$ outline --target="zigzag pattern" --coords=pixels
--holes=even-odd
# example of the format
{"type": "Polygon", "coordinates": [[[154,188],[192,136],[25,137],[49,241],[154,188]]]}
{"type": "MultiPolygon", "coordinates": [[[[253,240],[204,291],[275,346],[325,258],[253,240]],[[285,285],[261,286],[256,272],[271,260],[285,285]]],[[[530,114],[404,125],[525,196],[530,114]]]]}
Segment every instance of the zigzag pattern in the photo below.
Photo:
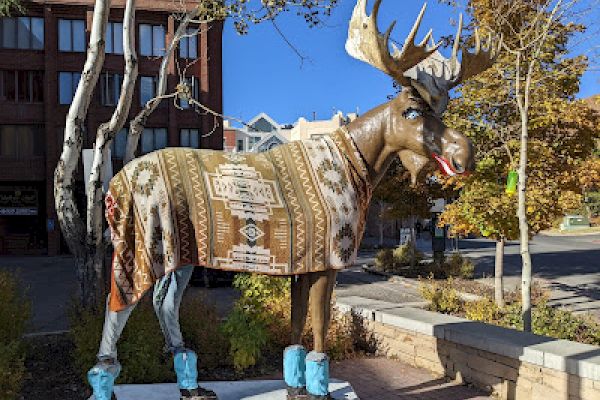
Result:
{"type": "Polygon", "coordinates": [[[193,227],[189,218],[189,208],[187,202],[184,184],[182,178],[178,161],[178,150],[170,149],[164,152],[165,159],[167,163],[169,172],[169,177],[172,182],[170,186],[175,203],[174,208],[176,216],[176,229],[178,230],[180,258],[181,263],[190,264],[192,261],[191,248],[193,247],[191,241],[195,239],[192,234],[193,227]]]}
{"type": "Polygon", "coordinates": [[[345,142],[346,138],[338,133],[338,138],[289,143],[262,155],[246,154],[232,155],[214,151],[187,149],[168,149],[152,153],[134,161],[113,178],[110,184],[112,212],[107,217],[113,233],[114,252],[111,309],[116,311],[138,300],[153,284],[156,279],[175,268],[185,265],[214,263],[214,267],[235,271],[251,271],[275,275],[288,275],[343,268],[352,264],[357,247],[345,244],[343,258],[334,259],[330,251],[342,254],[339,246],[330,245],[331,236],[339,242],[350,225],[354,233],[362,233],[370,192],[369,182],[362,178],[360,161],[346,156],[351,146],[345,142]],[[339,202],[330,192],[337,187],[331,179],[344,183],[344,202],[339,202]],[[322,166],[326,165],[337,165],[335,171],[343,178],[325,177],[322,166]],[[160,211],[160,227],[146,215],[151,209],[160,211]],[[338,221],[345,221],[342,232],[338,221]],[[256,219],[257,215],[268,216],[264,219],[256,219]],[[212,221],[213,216],[221,219],[212,221]]]}
{"type": "Polygon", "coordinates": [[[187,170],[193,191],[195,212],[194,216],[197,220],[194,227],[196,234],[196,238],[199,263],[204,264],[207,262],[208,232],[208,211],[205,204],[205,200],[203,194],[204,191],[202,185],[201,177],[196,158],[194,153],[190,151],[186,151],[185,156],[187,163],[187,170]]]}
{"type": "Polygon", "coordinates": [[[294,190],[293,184],[290,175],[283,159],[282,149],[275,148],[271,153],[276,164],[276,168],[280,174],[281,178],[279,183],[283,186],[289,205],[292,211],[295,224],[296,242],[292,247],[293,256],[291,260],[297,259],[295,265],[294,272],[303,272],[306,267],[303,257],[306,255],[306,230],[305,221],[302,208],[299,203],[299,199],[294,190]],[[298,253],[302,257],[297,257],[298,253]]]}
{"type": "Polygon", "coordinates": [[[319,271],[325,269],[324,260],[325,230],[325,222],[319,198],[311,181],[311,177],[306,164],[301,150],[298,143],[292,143],[289,148],[293,163],[296,167],[300,181],[313,212],[314,218],[314,236],[313,241],[314,245],[313,270],[319,271]]]}

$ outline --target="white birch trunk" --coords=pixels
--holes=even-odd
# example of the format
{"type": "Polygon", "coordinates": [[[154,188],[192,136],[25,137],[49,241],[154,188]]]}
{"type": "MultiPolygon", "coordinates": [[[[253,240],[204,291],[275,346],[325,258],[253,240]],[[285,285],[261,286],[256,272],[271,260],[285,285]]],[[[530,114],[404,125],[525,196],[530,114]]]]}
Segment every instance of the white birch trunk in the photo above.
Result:
{"type": "Polygon", "coordinates": [[[96,0],[94,9],[89,46],[86,59],[81,77],[66,118],[63,149],[55,171],[54,184],[55,205],[59,222],[65,239],[76,260],[79,289],[79,297],[84,305],[95,305],[97,301],[98,290],[94,268],[94,263],[98,261],[94,256],[93,243],[86,233],[86,225],[83,221],[76,207],[73,190],[75,174],[77,169],[82,148],[85,118],[90,104],[92,95],[102,68],[105,56],[105,34],[111,2],[110,0],[96,0]]]}
{"type": "Polygon", "coordinates": [[[526,206],[527,196],[527,161],[528,139],[528,118],[526,109],[521,109],[521,116],[522,123],[521,130],[521,142],[519,168],[518,208],[517,215],[518,215],[520,234],[520,252],[522,259],[522,280],[521,284],[522,296],[522,315],[524,327],[524,331],[531,332],[531,292],[532,266],[529,248],[529,231],[526,206]]]}
{"type": "Polygon", "coordinates": [[[94,261],[93,266],[98,282],[103,283],[106,277],[102,268],[106,248],[103,236],[103,185],[110,177],[103,176],[104,162],[109,162],[109,149],[116,134],[124,125],[128,116],[134,92],[138,71],[138,65],[135,47],[135,0],[127,0],[124,14],[123,29],[123,43],[125,66],[124,76],[118,102],[110,120],[100,125],[97,131],[94,149],[94,155],[89,180],[90,184],[87,195],[87,235],[90,247],[94,252],[94,261]]]}
{"type": "Polygon", "coordinates": [[[497,306],[501,307],[505,307],[504,296],[504,292],[503,277],[504,273],[503,268],[504,254],[505,240],[503,237],[496,241],[495,266],[495,282],[494,286],[495,292],[495,302],[497,306]]]}
{"type": "Polygon", "coordinates": [[[165,96],[167,89],[168,68],[169,62],[174,53],[181,38],[185,36],[190,22],[198,17],[199,10],[201,9],[197,8],[192,11],[188,12],[179,24],[173,38],[169,44],[162,59],[158,75],[158,82],[155,97],[147,102],[135,118],[131,121],[129,131],[126,150],[124,160],[124,164],[135,158],[135,152],[138,146],[139,140],[145,126],[148,118],[155,110],[159,105],[162,100],[162,96],[165,96]]]}
{"type": "Polygon", "coordinates": [[[531,292],[532,266],[529,248],[529,230],[526,207],[527,199],[527,174],[528,152],[528,126],[529,92],[535,59],[530,61],[527,67],[525,86],[522,86],[521,79],[522,53],[518,51],[516,65],[516,75],[515,88],[517,103],[521,121],[520,153],[519,166],[518,199],[517,215],[519,223],[520,237],[520,252],[522,259],[522,279],[521,283],[522,301],[522,308],[523,330],[530,333],[532,329],[531,306],[531,292]]]}

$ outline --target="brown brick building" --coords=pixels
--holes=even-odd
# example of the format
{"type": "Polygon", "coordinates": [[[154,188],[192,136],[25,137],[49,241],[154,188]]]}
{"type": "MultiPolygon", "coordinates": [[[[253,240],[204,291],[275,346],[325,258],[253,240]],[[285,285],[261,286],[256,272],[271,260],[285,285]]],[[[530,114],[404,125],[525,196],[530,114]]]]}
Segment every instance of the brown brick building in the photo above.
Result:
{"type": "MultiPolygon", "coordinates": [[[[93,9],[93,0],[42,0],[24,2],[26,13],[8,18],[0,18],[0,254],[43,254],[54,255],[64,251],[54,208],[53,189],[53,173],[61,152],[65,117],[85,59],[85,48],[89,38],[93,9]]],[[[176,28],[176,21],[170,14],[171,0],[138,0],[136,15],[136,39],[139,62],[139,76],[130,114],[130,119],[140,111],[142,103],[152,97],[161,56],[176,28]]],[[[223,145],[223,131],[219,129],[207,138],[200,137],[213,129],[213,118],[199,115],[190,109],[179,110],[171,101],[165,101],[149,118],[138,149],[140,154],[167,146],[183,146],[221,149],[223,145]]],[[[195,95],[204,103],[218,112],[222,111],[222,24],[218,23],[198,36],[182,41],[176,56],[180,64],[184,65],[199,57],[187,73],[192,77],[195,95]]],[[[91,148],[97,127],[110,118],[117,100],[123,72],[122,33],[123,0],[114,0],[109,20],[106,61],[88,113],[84,148],[91,148]]],[[[113,167],[115,171],[121,168],[125,134],[120,132],[113,147],[113,167]]],[[[178,81],[176,62],[172,60],[169,67],[169,90],[173,89],[178,81]]],[[[81,172],[77,189],[83,205],[84,191],[81,172]]]]}

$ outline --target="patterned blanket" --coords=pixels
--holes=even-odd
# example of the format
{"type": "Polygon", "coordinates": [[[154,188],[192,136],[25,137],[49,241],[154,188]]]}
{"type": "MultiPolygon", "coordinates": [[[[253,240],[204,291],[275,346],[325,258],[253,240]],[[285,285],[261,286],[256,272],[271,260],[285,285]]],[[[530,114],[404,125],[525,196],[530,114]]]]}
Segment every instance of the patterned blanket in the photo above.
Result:
{"type": "Polygon", "coordinates": [[[228,153],[203,149],[169,148],[151,153],[130,162],[111,180],[106,199],[106,213],[114,249],[113,257],[110,308],[116,312],[139,300],[157,279],[181,266],[200,265],[221,270],[244,271],[286,276],[347,267],[353,264],[362,235],[371,191],[366,167],[352,140],[344,129],[319,139],[292,142],[263,153],[228,153]]]}

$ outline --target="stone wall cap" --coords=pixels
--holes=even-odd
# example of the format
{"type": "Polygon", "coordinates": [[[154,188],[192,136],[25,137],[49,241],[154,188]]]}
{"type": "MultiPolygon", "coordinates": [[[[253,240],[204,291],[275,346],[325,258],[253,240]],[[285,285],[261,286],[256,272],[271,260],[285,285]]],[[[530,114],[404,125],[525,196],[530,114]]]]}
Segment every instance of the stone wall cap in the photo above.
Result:
{"type": "Polygon", "coordinates": [[[525,362],[568,373],[600,382],[600,347],[571,341],[557,339],[469,320],[453,316],[381,301],[352,296],[338,299],[337,304],[341,311],[352,311],[367,319],[451,342],[520,360],[525,362]]]}

